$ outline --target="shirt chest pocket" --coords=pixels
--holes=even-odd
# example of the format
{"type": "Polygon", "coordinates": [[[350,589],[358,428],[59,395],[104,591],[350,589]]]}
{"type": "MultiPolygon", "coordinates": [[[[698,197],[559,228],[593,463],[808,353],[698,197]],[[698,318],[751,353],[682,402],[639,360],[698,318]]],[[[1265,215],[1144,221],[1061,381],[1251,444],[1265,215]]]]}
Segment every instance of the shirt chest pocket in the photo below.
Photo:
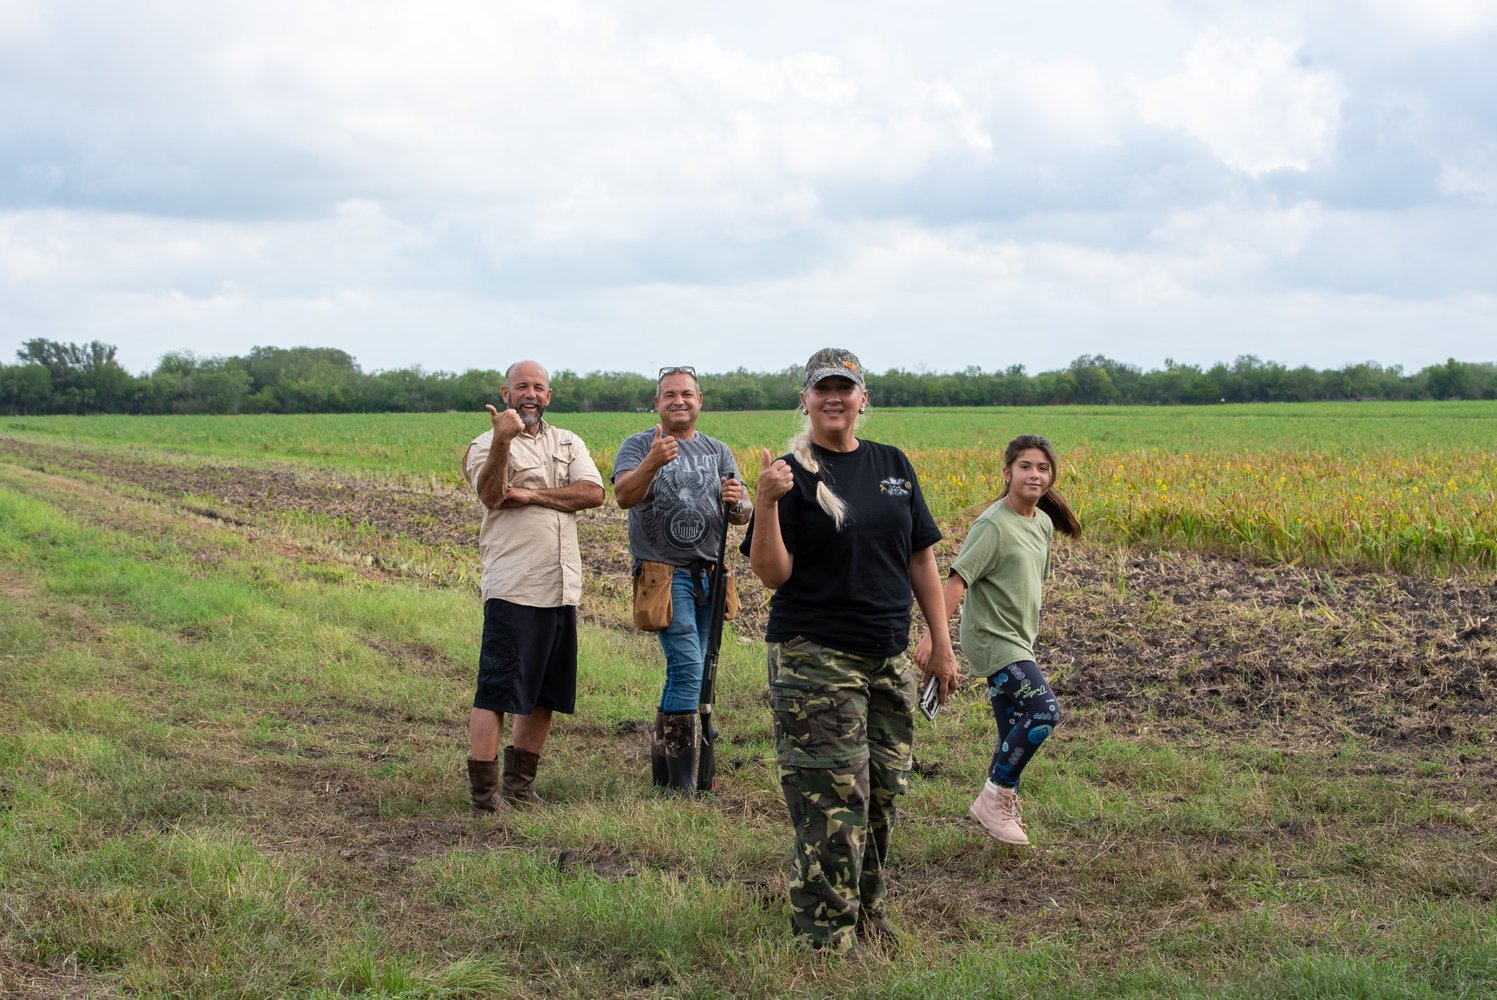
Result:
{"type": "Polygon", "coordinates": [[[512,455],[509,464],[509,485],[514,488],[531,489],[547,488],[551,486],[548,476],[548,467],[553,464],[551,458],[529,455],[522,456],[512,455]]]}
{"type": "Polygon", "coordinates": [[[564,448],[562,453],[551,456],[529,455],[510,457],[509,482],[512,487],[527,489],[540,489],[564,487],[570,484],[570,457],[564,448]]]}

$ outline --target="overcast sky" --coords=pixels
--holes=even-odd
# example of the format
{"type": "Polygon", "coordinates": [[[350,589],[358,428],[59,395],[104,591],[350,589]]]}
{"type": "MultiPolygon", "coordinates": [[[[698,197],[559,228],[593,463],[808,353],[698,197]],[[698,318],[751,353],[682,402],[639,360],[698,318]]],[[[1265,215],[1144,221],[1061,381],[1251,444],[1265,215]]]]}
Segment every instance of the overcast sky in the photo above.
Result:
{"type": "Polygon", "coordinates": [[[1099,0],[1083,3],[927,2],[416,2],[0,0],[0,361],[30,337],[112,343],[127,370],[148,371],[169,350],[232,356],[258,345],[342,347],[369,370],[497,368],[531,355],[555,370],[783,369],[825,345],[850,347],[873,369],[1060,368],[1081,354],[1101,354],[1146,368],[1257,357],[1321,369],[1364,360],[1405,366],[1497,359],[1497,3],[1492,0],[1099,0]]]}

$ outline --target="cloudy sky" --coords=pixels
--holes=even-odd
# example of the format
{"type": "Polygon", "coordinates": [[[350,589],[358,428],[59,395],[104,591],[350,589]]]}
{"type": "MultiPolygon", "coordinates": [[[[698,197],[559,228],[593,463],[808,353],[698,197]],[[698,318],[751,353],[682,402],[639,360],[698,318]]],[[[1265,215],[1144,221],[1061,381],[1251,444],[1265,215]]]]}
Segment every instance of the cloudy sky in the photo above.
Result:
{"type": "Polygon", "coordinates": [[[1172,360],[1206,365],[1243,355],[1322,368],[1369,360],[1412,370],[1447,359],[1497,361],[1497,4],[1489,0],[1133,0],[708,4],[699,0],[331,2],[0,0],[0,361],[30,337],[114,343],[126,369],[146,372],[168,351],[239,355],[258,345],[342,347],[368,371],[414,366],[454,372],[534,355],[553,369],[642,371],[682,362],[710,371],[783,369],[824,345],[850,346],[872,369],[1055,368],[1095,353],[1151,369],[1172,360]]]}

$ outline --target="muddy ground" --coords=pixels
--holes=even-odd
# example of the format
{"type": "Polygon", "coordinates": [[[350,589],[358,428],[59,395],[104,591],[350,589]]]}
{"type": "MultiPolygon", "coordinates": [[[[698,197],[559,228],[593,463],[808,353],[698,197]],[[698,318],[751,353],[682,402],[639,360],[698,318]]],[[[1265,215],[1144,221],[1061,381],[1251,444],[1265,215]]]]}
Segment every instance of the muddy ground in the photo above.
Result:
{"type": "MultiPolygon", "coordinates": [[[[1455,778],[1468,768],[1490,773],[1495,767],[1485,756],[1460,751],[1489,741],[1497,714],[1497,577],[1475,576],[1436,579],[1381,572],[1260,564],[1194,553],[1127,550],[1086,542],[1059,546],[1039,653],[1063,702],[1071,711],[1091,711],[1119,725],[1165,729],[1276,728],[1296,742],[1330,743],[1343,731],[1382,743],[1447,744],[1457,753],[1455,778]]],[[[94,453],[69,453],[0,438],[0,451],[30,468],[127,484],[221,520],[255,525],[288,513],[321,515],[360,531],[361,546],[375,548],[374,565],[398,564],[378,557],[380,539],[403,539],[442,549],[474,547],[480,508],[467,492],[315,470],[166,463],[94,453]]],[[[580,530],[588,581],[582,616],[610,627],[628,627],[620,612],[628,570],[623,513],[610,503],[584,515],[580,530]]],[[[762,637],[769,596],[738,558],[743,609],[735,625],[741,636],[762,637]]],[[[949,538],[937,552],[943,567],[953,557],[957,539],[949,538]]]]}

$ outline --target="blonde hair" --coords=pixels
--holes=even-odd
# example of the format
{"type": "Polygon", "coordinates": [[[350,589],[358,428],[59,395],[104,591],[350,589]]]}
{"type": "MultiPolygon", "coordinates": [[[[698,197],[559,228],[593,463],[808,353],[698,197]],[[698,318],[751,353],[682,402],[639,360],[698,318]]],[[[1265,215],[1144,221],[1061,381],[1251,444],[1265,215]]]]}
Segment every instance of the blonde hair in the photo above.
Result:
{"type": "Polygon", "coordinates": [[[841,532],[847,517],[847,505],[822,477],[821,463],[816,457],[812,444],[812,427],[808,414],[802,428],[787,444],[787,450],[801,466],[817,478],[816,497],[818,504],[833,521],[835,529],[841,532]]]}

